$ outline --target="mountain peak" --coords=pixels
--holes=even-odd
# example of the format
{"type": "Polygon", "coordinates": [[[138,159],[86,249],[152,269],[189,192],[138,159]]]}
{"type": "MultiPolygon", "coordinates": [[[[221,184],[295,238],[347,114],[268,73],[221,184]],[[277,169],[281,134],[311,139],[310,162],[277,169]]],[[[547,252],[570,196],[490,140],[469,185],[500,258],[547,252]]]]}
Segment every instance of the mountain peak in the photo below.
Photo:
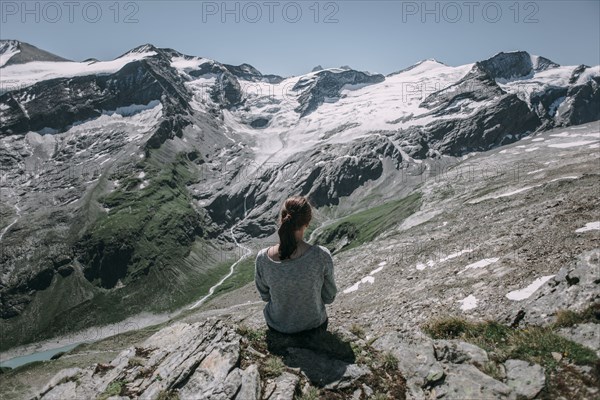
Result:
{"type": "Polygon", "coordinates": [[[531,76],[536,72],[551,68],[559,67],[559,65],[546,58],[539,56],[533,56],[525,51],[512,51],[508,52],[500,52],[488,59],[476,63],[494,79],[511,80],[531,76]]]}
{"type": "Polygon", "coordinates": [[[443,65],[447,65],[444,63],[439,61],[434,58],[428,58],[420,61],[416,64],[414,65],[419,65],[424,63],[427,62],[435,63],[443,65]]]}
{"type": "Polygon", "coordinates": [[[158,53],[160,49],[156,48],[153,44],[147,43],[142,45],[141,45],[134,48],[128,51],[122,55],[117,58],[119,58],[132,54],[140,54],[152,52],[158,53]]]}
{"type": "Polygon", "coordinates": [[[0,39],[0,54],[4,54],[11,50],[12,49],[18,49],[20,45],[21,42],[17,40],[11,39],[0,39]]]}
{"type": "Polygon", "coordinates": [[[11,39],[9,40],[0,40],[0,67],[11,65],[22,64],[38,61],[48,61],[52,62],[63,61],[71,61],[36,47],[30,44],[16,40],[11,39]]]}
{"type": "Polygon", "coordinates": [[[410,66],[395,72],[393,72],[387,75],[388,77],[396,75],[401,73],[406,72],[425,64],[432,64],[447,65],[433,58],[426,58],[428,59],[421,60],[414,64],[410,66]]]}

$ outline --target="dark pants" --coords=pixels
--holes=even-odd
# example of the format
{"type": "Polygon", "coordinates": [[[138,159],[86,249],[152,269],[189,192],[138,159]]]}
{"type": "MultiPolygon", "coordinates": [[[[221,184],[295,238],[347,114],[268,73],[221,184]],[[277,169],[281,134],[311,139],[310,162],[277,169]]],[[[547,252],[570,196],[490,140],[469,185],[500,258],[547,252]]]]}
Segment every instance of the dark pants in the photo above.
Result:
{"type": "Polygon", "coordinates": [[[324,323],[317,327],[310,329],[298,332],[292,333],[287,333],[281,332],[271,327],[271,326],[267,324],[268,330],[275,333],[283,335],[295,336],[299,336],[310,335],[315,333],[319,333],[326,332],[328,324],[328,318],[327,318],[324,323]]]}
{"type": "Polygon", "coordinates": [[[317,327],[299,332],[288,334],[280,332],[267,325],[266,340],[267,347],[270,353],[286,357],[288,354],[288,349],[293,347],[309,349],[319,354],[329,354],[334,358],[352,363],[355,361],[354,353],[349,343],[346,342],[336,335],[327,331],[328,319],[326,319],[324,323],[317,327]]]}

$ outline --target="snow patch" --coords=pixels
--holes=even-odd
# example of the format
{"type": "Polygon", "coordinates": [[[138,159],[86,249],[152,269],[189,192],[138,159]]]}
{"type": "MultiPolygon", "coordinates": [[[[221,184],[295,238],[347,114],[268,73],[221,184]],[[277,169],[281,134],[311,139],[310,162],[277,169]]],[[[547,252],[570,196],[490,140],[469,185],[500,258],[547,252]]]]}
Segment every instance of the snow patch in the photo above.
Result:
{"type": "Polygon", "coordinates": [[[9,41],[3,44],[0,48],[1,53],[0,56],[0,67],[3,67],[12,57],[20,52],[15,42],[9,41]]]}
{"type": "Polygon", "coordinates": [[[383,269],[383,266],[382,266],[380,267],[379,267],[376,269],[372,271],[371,271],[369,275],[371,275],[375,274],[379,272],[383,269]]]}
{"type": "Polygon", "coordinates": [[[461,274],[470,269],[477,269],[485,267],[493,263],[497,262],[500,258],[486,258],[481,260],[474,263],[472,263],[468,265],[461,271],[457,274],[461,274]]]}
{"type": "Polygon", "coordinates": [[[585,227],[580,228],[575,231],[577,233],[585,232],[593,230],[600,230],[600,221],[596,221],[588,223],[584,226],[585,227]]]}
{"type": "Polygon", "coordinates": [[[103,111],[103,115],[112,115],[117,114],[123,116],[123,117],[132,116],[146,110],[149,110],[154,108],[160,104],[160,100],[154,100],[146,105],[142,105],[134,104],[128,106],[120,107],[113,111],[103,111]]]}
{"type": "Polygon", "coordinates": [[[381,271],[387,263],[387,261],[383,261],[378,264],[378,268],[375,269],[371,271],[368,275],[364,277],[353,285],[347,288],[342,292],[345,293],[349,293],[353,292],[357,290],[361,284],[368,283],[373,284],[374,282],[374,278],[372,275],[377,273],[381,271]]]}
{"type": "MultiPolygon", "coordinates": [[[[452,253],[438,260],[438,263],[441,263],[450,260],[459,256],[463,254],[472,252],[474,250],[472,249],[464,249],[457,252],[453,253],[452,253]]],[[[418,270],[422,270],[426,269],[427,266],[432,267],[437,263],[435,261],[430,259],[426,263],[426,264],[420,262],[416,264],[416,269],[418,270]]]]}
{"type": "Polygon", "coordinates": [[[549,182],[553,182],[561,180],[569,180],[578,179],[578,176],[564,176],[566,177],[561,177],[550,180],[549,182]]]}
{"type": "Polygon", "coordinates": [[[367,282],[372,284],[374,281],[374,277],[370,276],[367,276],[361,279],[361,280],[350,287],[344,290],[343,293],[350,293],[355,291],[358,290],[359,287],[361,283],[367,283],[367,282]]]}
{"type": "Polygon", "coordinates": [[[460,307],[462,311],[467,311],[473,309],[477,307],[478,300],[475,296],[471,295],[470,295],[463,299],[458,301],[458,302],[462,303],[460,307]]]}
{"type": "Polygon", "coordinates": [[[534,174],[535,174],[539,172],[541,172],[545,170],[546,169],[539,169],[537,170],[532,171],[526,173],[529,175],[534,174]]]}
{"type": "Polygon", "coordinates": [[[511,300],[518,301],[523,300],[528,298],[537,290],[542,286],[549,280],[556,275],[548,275],[550,276],[545,276],[538,278],[533,282],[525,288],[518,290],[512,291],[507,294],[506,293],[506,297],[511,300]]]}
{"type": "Polygon", "coordinates": [[[554,116],[555,115],[558,108],[564,101],[567,98],[564,96],[562,97],[560,97],[553,102],[549,107],[549,108],[548,112],[550,116],[554,116]]]}
{"type": "Polygon", "coordinates": [[[525,187],[508,192],[497,195],[488,195],[474,199],[468,201],[467,203],[471,204],[475,204],[485,200],[491,199],[495,199],[512,196],[519,193],[529,190],[536,187],[541,186],[539,185],[533,185],[535,186],[531,186],[525,187]]]}
{"type": "Polygon", "coordinates": [[[171,66],[181,71],[186,72],[198,69],[200,65],[204,64],[213,60],[208,59],[193,57],[195,58],[177,57],[173,57],[171,60],[171,66]]]}
{"type": "Polygon", "coordinates": [[[99,75],[115,73],[129,63],[136,61],[155,55],[155,51],[141,53],[131,53],[111,61],[104,61],[91,63],[83,62],[73,62],[69,61],[61,62],[37,61],[24,64],[10,65],[2,68],[2,73],[3,85],[12,86],[26,87],[45,80],[66,77],[93,75],[99,75]]]}
{"type": "Polygon", "coordinates": [[[557,148],[568,148],[577,147],[594,143],[597,141],[574,141],[576,142],[559,143],[553,144],[549,144],[548,147],[557,148]]]}

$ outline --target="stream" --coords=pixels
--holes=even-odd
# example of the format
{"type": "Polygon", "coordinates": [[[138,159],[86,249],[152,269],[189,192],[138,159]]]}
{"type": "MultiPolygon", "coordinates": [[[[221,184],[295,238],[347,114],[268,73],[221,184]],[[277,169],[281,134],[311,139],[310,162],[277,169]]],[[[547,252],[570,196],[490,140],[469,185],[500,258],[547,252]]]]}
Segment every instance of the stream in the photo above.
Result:
{"type": "MultiPolygon", "coordinates": [[[[29,344],[22,347],[28,351],[41,347],[41,350],[30,352],[26,354],[5,360],[3,355],[0,355],[0,367],[6,367],[15,368],[31,362],[49,360],[55,355],[59,353],[68,351],[83,343],[89,343],[109,337],[119,333],[141,329],[148,326],[163,322],[177,315],[186,308],[183,308],[172,313],[152,315],[149,314],[141,318],[131,317],[120,323],[107,326],[96,327],[92,327],[80,332],[67,335],[66,340],[57,338],[50,339],[42,342],[29,344]],[[50,341],[60,344],[61,341],[69,344],[49,349],[47,348],[50,341]],[[80,340],[88,337],[93,330],[96,333],[93,340],[80,340]],[[72,342],[74,338],[77,342],[72,342]]],[[[218,282],[210,288],[208,293],[186,309],[192,309],[196,308],[205,302],[208,298],[214,294],[215,290],[225,282],[235,272],[235,267],[252,253],[251,249],[239,243],[236,238],[233,230],[243,219],[230,229],[231,236],[236,246],[244,250],[244,254],[235,262],[231,265],[229,273],[218,282]]],[[[4,234],[13,224],[17,222],[18,217],[14,222],[5,228],[0,235],[0,240],[4,234]]],[[[19,212],[18,206],[15,206],[19,212]]]]}

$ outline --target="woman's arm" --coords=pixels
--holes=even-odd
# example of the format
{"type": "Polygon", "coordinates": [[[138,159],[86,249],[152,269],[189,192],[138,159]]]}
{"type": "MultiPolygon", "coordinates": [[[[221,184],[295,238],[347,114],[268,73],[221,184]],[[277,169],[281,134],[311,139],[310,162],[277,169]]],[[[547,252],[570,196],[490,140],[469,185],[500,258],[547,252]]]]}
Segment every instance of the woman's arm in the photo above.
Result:
{"type": "Polygon", "coordinates": [[[256,287],[259,293],[262,300],[267,302],[271,301],[270,300],[269,286],[265,283],[261,273],[261,268],[258,261],[259,255],[257,255],[255,262],[255,281],[256,287]]]}
{"type": "Polygon", "coordinates": [[[334,268],[333,261],[329,250],[325,248],[326,252],[325,261],[324,275],[324,279],[323,286],[321,292],[321,297],[324,304],[329,304],[333,303],[337,293],[337,288],[335,283],[334,268]]]}

